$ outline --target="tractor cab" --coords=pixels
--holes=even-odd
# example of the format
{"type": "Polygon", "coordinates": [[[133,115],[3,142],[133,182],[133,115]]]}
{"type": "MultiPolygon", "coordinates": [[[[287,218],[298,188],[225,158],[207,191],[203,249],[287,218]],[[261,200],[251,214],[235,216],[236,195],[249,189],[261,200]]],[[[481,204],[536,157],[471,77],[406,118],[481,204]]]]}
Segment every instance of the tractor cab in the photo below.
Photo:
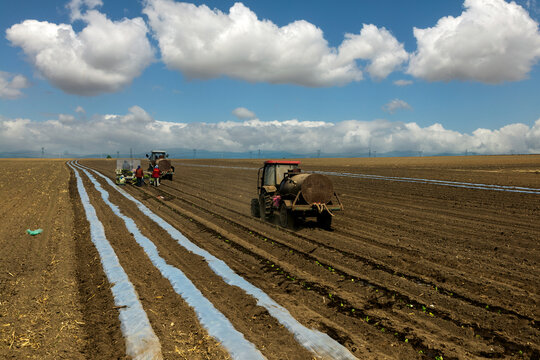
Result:
{"type": "Polygon", "coordinates": [[[146,154],[146,156],[150,161],[155,163],[156,160],[162,158],[168,158],[169,155],[164,151],[158,150],[152,150],[150,155],[146,154]]]}
{"type": "Polygon", "coordinates": [[[294,161],[268,160],[264,162],[264,166],[259,169],[258,180],[259,178],[259,184],[258,189],[260,194],[263,189],[267,192],[275,192],[277,188],[281,182],[289,172],[298,172],[300,171],[299,167],[300,161],[294,161]]]}

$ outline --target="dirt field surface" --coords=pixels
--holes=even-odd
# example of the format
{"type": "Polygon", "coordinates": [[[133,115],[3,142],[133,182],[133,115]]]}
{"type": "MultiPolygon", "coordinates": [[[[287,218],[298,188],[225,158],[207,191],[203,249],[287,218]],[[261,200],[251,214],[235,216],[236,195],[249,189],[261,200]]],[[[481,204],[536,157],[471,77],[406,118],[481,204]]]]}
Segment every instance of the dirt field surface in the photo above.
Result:
{"type": "MultiPolygon", "coordinates": [[[[293,230],[250,216],[250,200],[256,196],[257,172],[263,160],[172,160],[176,172],[172,181],[163,180],[161,187],[114,186],[90,170],[94,179],[77,169],[107,238],[136,291],[166,359],[228,359],[233,357],[202,323],[199,313],[164,278],[124,223],[105,202],[95,184],[108,193],[109,199],[153,243],[166,263],[183,272],[220,313],[267,359],[317,359],[317,355],[301,344],[297,337],[255,298],[217,274],[206,259],[189,251],[116,189],[120,187],[182,233],[191,242],[227,264],[230,269],[286,309],[302,326],[327,334],[357,359],[540,359],[540,190],[540,156],[431,157],[430,158],[302,159],[302,170],[327,172],[346,210],[335,214],[329,231],[309,219],[297,222],[293,230]]],[[[0,237],[0,358],[97,359],[128,358],[118,313],[124,310],[116,306],[98,254],[91,240],[90,226],[83,208],[74,171],[61,160],[0,160],[11,173],[0,185],[2,199],[0,237]],[[31,236],[25,231],[43,228],[42,234],[31,236]]],[[[78,163],[114,180],[115,160],[82,160],[78,163]]]]}

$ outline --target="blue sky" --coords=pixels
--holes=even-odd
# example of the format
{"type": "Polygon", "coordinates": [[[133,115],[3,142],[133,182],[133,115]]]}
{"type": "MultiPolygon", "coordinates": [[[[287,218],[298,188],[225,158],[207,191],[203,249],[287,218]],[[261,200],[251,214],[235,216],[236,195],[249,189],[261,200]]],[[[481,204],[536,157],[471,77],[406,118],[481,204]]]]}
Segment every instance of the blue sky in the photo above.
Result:
{"type": "Polygon", "coordinates": [[[437,1],[428,0],[406,1],[245,1],[235,8],[241,16],[239,21],[233,20],[233,1],[199,1],[181,4],[171,0],[125,1],[97,0],[1,2],[0,21],[3,36],[0,45],[0,152],[46,149],[79,153],[96,153],[132,147],[132,139],[144,150],[153,145],[146,135],[151,128],[169,147],[204,148],[215,151],[250,151],[258,148],[299,152],[322,148],[325,154],[360,150],[372,146],[380,148],[380,152],[423,151],[428,154],[470,151],[481,153],[540,152],[540,75],[538,63],[540,58],[539,8],[535,0],[511,2],[500,0],[437,1]],[[47,31],[60,39],[60,23],[72,30],[71,42],[54,42],[62,50],[46,54],[47,31]],[[104,23],[106,37],[93,36],[85,44],[82,33],[87,26],[97,33],[104,23]],[[67,59],[80,40],[85,49],[71,62],[67,59]],[[42,28],[31,27],[27,20],[37,20],[42,28]],[[427,30],[423,38],[414,32],[414,28],[427,30]],[[73,133],[82,134],[76,139],[62,140],[73,133]],[[295,147],[289,143],[294,137],[302,138],[295,147]],[[348,33],[352,40],[345,45],[348,33]],[[369,67],[380,60],[379,66],[369,67]]]}

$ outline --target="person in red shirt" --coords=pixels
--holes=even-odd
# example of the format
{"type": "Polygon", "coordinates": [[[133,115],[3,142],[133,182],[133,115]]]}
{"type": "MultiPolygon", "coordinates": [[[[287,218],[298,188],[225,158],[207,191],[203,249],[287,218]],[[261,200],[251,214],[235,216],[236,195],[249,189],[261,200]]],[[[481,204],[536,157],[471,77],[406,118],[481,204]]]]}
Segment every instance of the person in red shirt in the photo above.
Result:
{"type": "Polygon", "coordinates": [[[139,164],[135,172],[136,180],[137,180],[136,185],[140,187],[141,185],[142,187],[143,177],[144,175],[143,170],[139,164]]]}
{"type": "Polygon", "coordinates": [[[152,176],[154,179],[154,184],[156,187],[159,186],[160,171],[158,167],[158,165],[156,165],[153,170],[152,175],[152,176]]]}

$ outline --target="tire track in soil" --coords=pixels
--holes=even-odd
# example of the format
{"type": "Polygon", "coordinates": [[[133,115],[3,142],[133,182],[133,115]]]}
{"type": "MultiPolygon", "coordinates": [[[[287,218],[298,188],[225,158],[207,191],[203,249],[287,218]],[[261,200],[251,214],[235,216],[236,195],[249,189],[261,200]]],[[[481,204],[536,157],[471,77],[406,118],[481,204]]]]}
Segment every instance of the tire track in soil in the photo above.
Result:
{"type": "MultiPolygon", "coordinates": [[[[202,207],[199,208],[203,210],[201,211],[206,211],[213,215],[211,216],[219,216],[223,213],[222,209],[216,208],[215,204],[209,207],[213,210],[208,210],[208,206],[202,207]]],[[[537,349],[525,348],[529,355],[534,357],[535,355],[533,354],[537,354],[537,349]]],[[[507,351],[507,355],[510,355],[511,350],[512,351],[518,351],[518,349],[513,349],[512,346],[508,346],[513,344],[506,344],[507,346],[508,347],[507,351]]],[[[493,354],[484,353],[480,352],[479,354],[482,356],[493,356],[493,354]]],[[[488,338],[489,339],[490,334],[489,332],[481,335],[479,334],[475,334],[477,335],[484,336],[488,338]]],[[[276,237],[275,233],[275,229],[273,230],[264,230],[266,231],[270,231],[270,233],[274,234],[274,237],[276,237]]],[[[252,222],[253,223],[248,222],[249,224],[250,225],[244,228],[250,229],[254,223],[252,222]]],[[[209,199],[214,197],[212,196],[205,198],[205,202],[208,202],[209,199]]],[[[227,221],[234,223],[234,221],[229,220],[227,221]]],[[[284,233],[280,231],[278,233],[282,234],[284,233]]],[[[473,338],[474,336],[474,331],[472,334],[473,338]]],[[[455,338],[453,342],[457,341],[455,338]]],[[[200,177],[196,179],[200,180],[200,177]]],[[[258,226],[261,224],[255,224],[258,226]]],[[[425,324],[429,325],[429,322],[425,324]]],[[[448,358],[446,355],[444,357],[448,358]]],[[[165,199],[168,200],[172,200],[170,199],[165,199]]],[[[281,238],[281,235],[278,237],[281,238]]],[[[183,184],[184,186],[187,184],[183,184]]],[[[314,232],[312,230],[312,232],[310,234],[314,232]]],[[[265,235],[260,235],[263,236],[265,235]]],[[[383,264],[384,266],[384,261],[383,264]]],[[[384,315],[384,310],[383,313],[384,315]]]]}
{"type": "MultiPolygon", "coordinates": [[[[382,231],[390,228],[392,241],[410,249],[405,248],[401,253],[408,253],[412,256],[416,256],[418,260],[409,262],[408,268],[418,274],[428,274],[438,282],[438,287],[445,287],[452,292],[459,293],[460,289],[466,288],[476,302],[483,302],[492,307],[499,305],[503,307],[513,307],[523,317],[530,319],[537,315],[537,308],[531,300],[535,301],[532,290],[527,290],[530,286],[538,281],[538,273],[534,269],[534,263],[526,263],[516,262],[516,257],[527,256],[533,260],[535,249],[530,247],[535,242],[533,233],[540,233],[540,229],[535,230],[533,224],[527,234],[529,247],[529,251],[525,252],[520,249],[518,253],[515,246],[510,247],[511,240],[503,233],[512,233],[511,228],[499,228],[492,226],[491,230],[486,230],[469,237],[461,235],[463,245],[456,244],[454,237],[448,239],[444,229],[440,229],[432,236],[417,232],[413,233],[414,224],[402,226],[398,222],[388,222],[379,225],[375,220],[373,225],[367,223],[359,228],[377,227],[372,230],[356,230],[349,227],[341,228],[339,232],[358,234],[368,242],[372,238],[384,238],[382,231]],[[416,237],[430,239],[428,243],[423,244],[406,234],[412,234],[416,237]],[[503,300],[502,304],[489,301],[492,299],[503,300]],[[475,239],[483,239],[483,243],[477,241],[478,246],[474,244],[475,239]],[[382,235],[370,235],[379,230],[382,235]],[[477,288],[483,288],[483,294],[478,293],[477,288]],[[469,276],[472,271],[478,274],[473,277],[469,276]],[[506,291],[506,295],[502,298],[501,291],[506,291]],[[427,251],[434,255],[426,256],[427,251]],[[437,274],[432,272],[439,267],[437,274]],[[490,244],[484,240],[490,238],[490,244]],[[428,244],[430,249],[424,249],[428,244]],[[501,235],[497,234],[501,230],[501,235]]],[[[404,269],[408,264],[398,265],[396,267],[404,269]]],[[[432,228],[441,228],[435,222],[432,228]]],[[[416,223],[416,226],[424,227],[427,225],[416,223]]],[[[431,218],[438,218],[436,214],[431,218]]]]}
{"type": "MultiPolygon", "coordinates": [[[[214,305],[220,311],[230,320],[237,330],[241,332],[264,353],[268,359],[309,359],[314,355],[299,345],[290,332],[269,315],[266,309],[259,307],[251,296],[247,296],[243,290],[227,284],[209,268],[203,259],[185,250],[160,227],[139,211],[131,202],[120,195],[102,180],[98,179],[103,188],[109,191],[111,202],[120,207],[123,213],[134,219],[143,235],[151,239],[158,248],[161,256],[171,265],[180,269],[214,305]]],[[[230,358],[224,349],[218,348],[217,344],[200,325],[194,312],[173,290],[170,284],[151,263],[142,249],[137,245],[132,237],[126,235],[127,230],[121,220],[102,201],[96,190],[92,189],[92,198],[103,217],[102,221],[105,226],[108,237],[130,278],[138,291],[145,309],[149,309],[148,315],[156,332],[160,329],[167,329],[171,319],[185,319],[176,328],[183,330],[197,328],[194,334],[203,334],[204,337],[193,344],[199,353],[199,348],[213,348],[210,358],[216,353],[221,356],[215,358],[230,358]],[[163,289],[167,289],[171,299],[159,294],[159,301],[155,300],[156,294],[165,293],[163,289]],[[169,309],[181,309],[176,312],[168,315],[169,309]],[[146,269],[142,275],[140,269],[146,269]],[[190,321],[185,320],[189,315],[190,321]]],[[[174,349],[165,350],[180,342],[179,339],[172,338],[166,331],[161,331],[158,335],[162,343],[163,353],[168,353],[174,358],[174,349]]],[[[206,358],[203,353],[200,358],[206,358]]]]}
{"type": "MultiPolygon", "coordinates": [[[[518,256],[526,254],[530,250],[530,245],[533,241],[533,232],[540,232],[540,227],[531,224],[527,228],[523,225],[513,227],[498,220],[494,217],[483,222],[478,219],[467,219],[452,212],[437,209],[425,210],[420,209],[417,205],[409,207],[408,212],[402,216],[410,224],[403,226],[396,226],[396,221],[381,217],[371,222],[371,226],[376,226],[377,230],[384,229],[392,229],[392,235],[399,238],[401,243],[408,245],[415,242],[407,238],[407,234],[411,234],[416,227],[421,226],[424,232],[415,231],[415,235],[436,240],[431,242],[432,251],[443,251],[451,244],[453,252],[462,251],[471,251],[492,253],[493,249],[497,247],[497,243],[504,243],[506,234],[518,233],[522,236],[515,240],[523,242],[522,246],[514,245],[512,254],[504,254],[505,246],[501,247],[498,252],[499,257],[490,261],[488,257],[478,259],[482,266],[488,266],[492,269],[496,269],[500,262],[494,263],[500,256],[518,256]],[[493,240],[491,244],[475,241],[478,233],[482,233],[493,240]]],[[[351,235],[360,234],[366,237],[375,232],[370,228],[359,230],[348,228],[342,231],[351,235]]],[[[384,209],[386,213],[395,213],[399,211],[398,206],[387,206],[382,199],[380,207],[384,209]]],[[[372,204],[371,209],[367,208],[366,212],[374,209],[372,204]]],[[[425,208],[425,203],[418,206],[425,208]]]]}

